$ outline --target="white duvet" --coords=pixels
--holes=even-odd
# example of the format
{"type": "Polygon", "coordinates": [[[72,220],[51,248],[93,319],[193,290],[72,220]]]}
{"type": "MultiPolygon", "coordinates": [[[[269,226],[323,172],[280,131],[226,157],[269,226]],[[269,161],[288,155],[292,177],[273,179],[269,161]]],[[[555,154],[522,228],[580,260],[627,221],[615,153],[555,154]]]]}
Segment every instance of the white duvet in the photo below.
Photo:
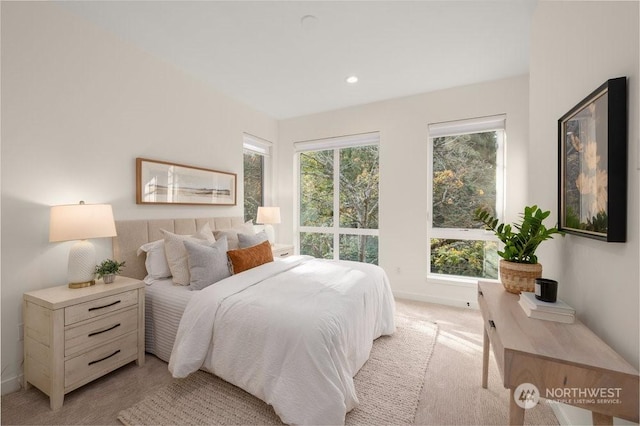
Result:
{"type": "Polygon", "coordinates": [[[169,369],[175,378],[182,378],[199,369],[204,369],[241,388],[272,405],[283,422],[290,424],[344,424],[346,413],[358,405],[353,377],[369,357],[374,338],[394,333],[394,302],[387,276],[379,266],[355,262],[322,260],[304,256],[293,256],[276,262],[272,262],[225,279],[202,290],[191,299],[182,317],[169,363],[169,369]]]}

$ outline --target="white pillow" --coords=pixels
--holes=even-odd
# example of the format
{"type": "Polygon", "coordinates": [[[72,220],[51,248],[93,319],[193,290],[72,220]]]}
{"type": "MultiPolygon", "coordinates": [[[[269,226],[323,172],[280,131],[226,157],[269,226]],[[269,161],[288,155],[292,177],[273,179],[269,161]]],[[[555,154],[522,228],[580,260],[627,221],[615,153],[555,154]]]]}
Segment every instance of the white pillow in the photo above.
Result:
{"type": "Polygon", "coordinates": [[[184,244],[185,240],[199,243],[216,242],[210,227],[207,222],[195,235],[178,235],[165,230],[161,230],[164,236],[164,245],[166,257],[173,280],[174,284],[186,286],[190,284],[190,276],[188,262],[188,254],[184,244]]]}
{"type": "Polygon", "coordinates": [[[147,284],[151,284],[157,280],[171,277],[171,272],[166,258],[164,244],[164,240],[157,240],[152,242],[144,244],[138,249],[137,253],[139,256],[142,252],[146,252],[145,268],[146,266],[147,275],[143,281],[147,284]]]}
{"type": "Polygon", "coordinates": [[[253,235],[256,233],[251,219],[243,224],[234,227],[230,229],[217,230],[213,232],[216,239],[220,239],[221,237],[226,236],[228,243],[228,249],[230,250],[239,249],[238,233],[249,235],[253,235]]]}

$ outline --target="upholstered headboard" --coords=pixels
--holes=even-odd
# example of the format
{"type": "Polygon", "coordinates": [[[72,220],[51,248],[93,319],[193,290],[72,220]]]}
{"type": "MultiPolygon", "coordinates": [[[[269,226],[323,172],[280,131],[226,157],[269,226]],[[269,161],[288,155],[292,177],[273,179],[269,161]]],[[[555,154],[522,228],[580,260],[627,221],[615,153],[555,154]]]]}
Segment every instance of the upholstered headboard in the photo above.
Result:
{"type": "Polygon", "coordinates": [[[116,222],[117,236],[113,238],[113,251],[114,259],[126,262],[122,275],[133,278],[142,279],[146,276],[145,261],[145,254],[138,256],[137,251],[143,244],[164,238],[160,230],[163,229],[173,233],[189,235],[193,234],[208,222],[212,230],[229,229],[244,223],[244,219],[240,217],[215,217],[213,218],[179,219],[124,220],[116,222]]]}

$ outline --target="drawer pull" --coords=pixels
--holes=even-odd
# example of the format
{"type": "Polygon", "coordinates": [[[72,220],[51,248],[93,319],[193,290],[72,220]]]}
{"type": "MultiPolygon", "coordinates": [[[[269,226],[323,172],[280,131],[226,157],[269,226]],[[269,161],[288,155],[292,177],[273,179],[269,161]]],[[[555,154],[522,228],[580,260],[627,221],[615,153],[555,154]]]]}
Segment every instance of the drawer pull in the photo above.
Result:
{"type": "Polygon", "coordinates": [[[122,324],[118,323],[109,328],[99,331],[93,332],[87,335],[90,337],[110,331],[120,326],[122,324]]]}
{"type": "Polygon", "coordinates": [[[289,255],[289,253],[282,253],[281,252],[280,257],[285,257],[289,255]]]}
{"type": "Polygon", "coordinates": [[[496,328],[495,324],[493,320],[488,320],[488,322],[491,328],[496,328]]]}
{"type": "Polygon", "coordinates": [[[88,311],[92,311],[105,308],[116,305],[122,301],[118,300],[114,302],[103,306],[89,308],[88,311]]]}
{"type": "Polygon", "coordinates": [[[88,365],[89,366],[94,364],[105,360],[114,356],[119,353],[120,353],[120,351],[119,349],[117,350],[111,354],[103,358],[93,361],[89,362],[88,365]]]}

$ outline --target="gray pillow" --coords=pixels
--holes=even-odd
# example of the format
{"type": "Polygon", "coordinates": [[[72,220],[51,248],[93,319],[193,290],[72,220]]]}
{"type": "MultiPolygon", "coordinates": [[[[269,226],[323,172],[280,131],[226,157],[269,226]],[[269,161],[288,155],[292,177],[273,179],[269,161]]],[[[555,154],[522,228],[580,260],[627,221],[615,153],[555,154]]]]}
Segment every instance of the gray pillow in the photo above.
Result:
{"type": "Polygon", "coordinates": [[[228,246],[226,236],[212,243],[197,243],[187,240],[184,241],[184,245],[188,253],[188,260],[190,276],[189,290],[200,290],[231,275],[228,266],[227,254],[228,246]]]}
{"type": "Polygon", "coordinates": [[[252,235],[239,233],[237,234],[238,240],[238,245],[240,249],[254,246],[268,240],[268,237],[265,231],[260,232],[252,235]]]}
{"type": "Polygon", "coordinates": [[[185,249],[183,242],[188,239],[194,242],[201,242],[203,243],[216,241],[207,222],[195,235],[180,235],[161,229],[164,239],[164,249],[168,265],[170,269],[174,284],[188,286],[190,281],[188,263],[188,255],[185,249]]]}
{"type": "Polygon", "coordinates": [[[238,249],[238,233],[241,233],[249,235],[255,234],[253,226],[252,221],[248,221],[243,224],[238,225],[230,229],[217,230],[213,232],[216,240],[217,240],[225,236],[227,237],[229,250],[238,249]]]}

